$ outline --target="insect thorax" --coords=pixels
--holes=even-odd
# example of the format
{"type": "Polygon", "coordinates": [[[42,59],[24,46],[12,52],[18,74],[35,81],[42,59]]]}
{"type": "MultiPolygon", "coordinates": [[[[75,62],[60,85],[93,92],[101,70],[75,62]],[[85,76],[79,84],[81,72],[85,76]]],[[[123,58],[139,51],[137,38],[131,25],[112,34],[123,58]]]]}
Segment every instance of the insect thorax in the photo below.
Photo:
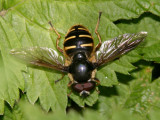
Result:
{"type": "Polygon", "coordinates": [[[73,77],[74,80],[80,83],[88,81],[91,77],[92,73],[92,72],[94,69],[94,68],[93,64],[89,61],[88,61],[86,56],[84,52],[80,52],[76,54],[75,54],[73,58],[73,60],[69,67],[69,73],[71,73],[73,77]]]}
{"type": "Polygon", "coordinates": [[[76,53],[81,51],[82,52],[86,52],[84,53],[88,56],[90,56],[93,50],[94,45],[92,36],[91,35],[87,28],[83,27],[85,26],[79,25],[75,25],[71,27],[68,32],[65,38],[64,43],[64,50],[67,56],[71,57],[76,53]]]}

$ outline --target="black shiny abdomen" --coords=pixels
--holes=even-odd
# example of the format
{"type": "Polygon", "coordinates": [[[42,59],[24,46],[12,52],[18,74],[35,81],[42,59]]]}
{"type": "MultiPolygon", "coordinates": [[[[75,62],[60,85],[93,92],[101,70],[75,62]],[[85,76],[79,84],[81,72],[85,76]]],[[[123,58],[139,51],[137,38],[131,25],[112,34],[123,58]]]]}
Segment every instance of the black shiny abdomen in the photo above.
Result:
{"type": "Polygon", "coordinates": [[[92,37],[89,31],[88,30],[88,29],[81,25],[76,25],[72,27],[67,34],[64,41],[64,49],[66,54],[70,57],[74,55],[74,53],[81,51],[85,52],[89,57],[91,53],[92,53],[94,45],[92,37]]]}

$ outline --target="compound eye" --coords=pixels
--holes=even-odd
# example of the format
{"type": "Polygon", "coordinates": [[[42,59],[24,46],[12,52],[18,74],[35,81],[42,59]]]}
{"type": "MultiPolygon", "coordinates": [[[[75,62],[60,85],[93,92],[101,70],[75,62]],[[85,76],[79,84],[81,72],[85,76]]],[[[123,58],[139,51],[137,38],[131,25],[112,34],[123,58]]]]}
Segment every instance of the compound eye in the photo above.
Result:
{"type": "Polygon", "coordinates": [[[83,88],[83,90],[88,91],[90,91],[94,89],[96,85],[96,83],[92,81],[93,82],[90,82],[84,83],[83,88]]]}
{"type": "Polygon", "coordinates": [[[72,89],[77,92],[81,94],[79,95],[88,94],[89,96],[90,92],[91,91],[95,88],[96,84],[95,82],[87,82],[85,83],[78,83],[72,84],[72,89]]]}
{"type": "Polygon", "coordinates": [[[83,89],[83,88],[82,84],[76,83],[74,84],[72,84],[72,89],[77,92],[79,93],[84,90],[83,89]]]}

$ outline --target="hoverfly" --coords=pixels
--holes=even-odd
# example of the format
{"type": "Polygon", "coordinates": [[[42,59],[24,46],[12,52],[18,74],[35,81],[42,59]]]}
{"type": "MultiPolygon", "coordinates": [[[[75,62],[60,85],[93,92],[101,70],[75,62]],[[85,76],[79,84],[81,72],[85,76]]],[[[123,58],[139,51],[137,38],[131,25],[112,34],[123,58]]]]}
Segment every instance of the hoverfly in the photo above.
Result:
{"type": "MultiPolygon", "coordinates": [[[[65,59],[65,62],[63,58],[63,57],[58,55],[58,53],[54,50],[50,48],[42,47],[33,47],[28,49],[12,50],[11,49],[11,54],[15,55],[18,58],[22,60],[31,65],[39,66],[52,69],[57,70],[63,73],[68,73],[69,79],[70,77],[70,82],[68,83],[69,89],[70,87],[72,92],[73,91],[78,92],[80,96],[85,97],[89,96],[91,91],[95,89],[98,84],[99,86],[100,82],[96,77],[95,78],[97,68],[109,62],[110,62],[133,49],[143,41],[147,35],[147,32],[141,32],[134,34],[124,34],[117,37],[111,40],[105,41],[102,44],[100,35],[97,30],[98,30],[99,23],[100,21],[101,13],[100,11],[95,31],[96,35],[98,36],[99,42],[94,48],[94,45],[93,38],[91,34],[87,28],[81,25],[75,25],[71,27],[65,37],[63,44],[63,48],[62,50],[59,46],[59,40],[61,36],[60,35],[53,26],[50,21],[49,23],[52,29],[54,30],[58,37],[57,36],[56,45],[57,49],[62,53],[65,59]]],[[[58,79],[56,82],[59,81],[58,79]]]]}

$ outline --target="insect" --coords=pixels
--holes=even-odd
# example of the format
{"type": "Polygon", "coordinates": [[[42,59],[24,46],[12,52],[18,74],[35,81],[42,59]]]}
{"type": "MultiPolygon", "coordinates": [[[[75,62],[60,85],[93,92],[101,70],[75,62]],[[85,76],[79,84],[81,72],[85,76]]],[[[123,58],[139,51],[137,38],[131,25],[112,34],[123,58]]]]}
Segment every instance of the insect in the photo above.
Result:
{"type": "MultiPolygon", "coordinates": [[[[59,46],[60,35],[53,26],[50,21],[49,23],[52,29],[53,30],[54,30],[58,37],[56,41],[56,46],[58,50],[62,53],[64,57],[58,55],[57,51],[54,50],[50,48],[42,47],[32,47],[27,49],[11,50],[11,54],[31,65],[39,66],[52,69],[57,70],[63,73],[68,73],[69,79],[70,77],[70,81],[68,84],[69,88],[71,88],[71,91],[77,92],[80,96],[85,97],[89,96],[91,92],[91,91],[95,90],[96,86],[100,84],[100,81],[95,77],[96,75],[97,68],[109,62],[110,62],[133,49],[143,41],[147,35],[147,32],[141,32],[134,34],[124,34],[117,37],[111,40],[105,41],[102,44],[100,35],[98,31],[98,28],[101,16],[101,12],[100,11],[95,31],[95,32],[99,40],[99,43],[94,47],[93,37],[87,28],[81,25],[75,25],[71,27],[65,37],[63,44],[63,48],[62,50],[59,46]]],[[[60,79],[56,81],[56,82],[60,80],[60,79]]]]}

